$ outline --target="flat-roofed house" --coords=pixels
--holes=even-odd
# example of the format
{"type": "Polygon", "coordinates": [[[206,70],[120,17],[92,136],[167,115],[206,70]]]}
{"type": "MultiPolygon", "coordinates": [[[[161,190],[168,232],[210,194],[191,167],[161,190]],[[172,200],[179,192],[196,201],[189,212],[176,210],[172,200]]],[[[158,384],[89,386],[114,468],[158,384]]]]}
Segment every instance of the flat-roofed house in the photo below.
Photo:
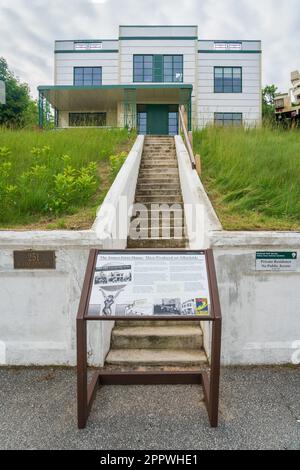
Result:
{"type": "Polygon", "coordinates": [[[189,130],[215,123],[219,125],[238,125],[255,126],[260,124],[262,111],[261,102],[261,42],[240,40],[206,40],[198,39],[198,26],[119,26],[119,39],[111,40],[100,39],[94,40],[60,40],[55,42],[55,61],[54,86],[39,86],[39,104],[40,126],[44,126],[47,113],[47,102],[55,109],[55,125],[60,128],[87,126],[136,128],[141,134],[173,135],[178,133],[178,110],[180,105],[185,107],[189,130]]]}

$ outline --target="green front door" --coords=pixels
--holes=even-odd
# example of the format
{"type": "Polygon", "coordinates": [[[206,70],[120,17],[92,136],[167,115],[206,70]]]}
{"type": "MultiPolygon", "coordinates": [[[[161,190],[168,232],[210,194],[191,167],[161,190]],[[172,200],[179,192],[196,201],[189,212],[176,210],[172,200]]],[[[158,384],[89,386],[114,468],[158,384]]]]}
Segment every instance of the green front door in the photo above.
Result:
{"type": "Polygon", "coordinates": [[[147,135],[169,135],[169,127],[168,123],[169,113],[169,105],[147,105],[147,135]]]}

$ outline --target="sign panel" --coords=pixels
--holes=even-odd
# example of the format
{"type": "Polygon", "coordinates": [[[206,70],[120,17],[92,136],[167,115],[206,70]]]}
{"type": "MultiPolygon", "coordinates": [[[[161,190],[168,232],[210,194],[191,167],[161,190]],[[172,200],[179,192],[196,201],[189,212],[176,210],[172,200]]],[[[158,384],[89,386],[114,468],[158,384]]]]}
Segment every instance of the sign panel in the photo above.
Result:
{"type": "Polygon", "coordinates": [[[256,271],[283,272],[293,272],[297,271],[297,266],[298,256],[297,252],[256,252],[256,271]]]}
{"type": "Polygon", "coordinates": [[[37,269],[56,269],[56,260],[54,251],[39,251],[28,250],[24,251],[13,251],[14,263],[14,269],[34,270],[37,269]]]}
{"type": "Polygon", "coordinates": [[[87,315],[97,317],[134,317],[138,316],[149,317],[210,317],[210,299],[205,252],[169,252],[156,253],[142,252],[104,253],[99,252],[97,257],[87,315]]]}

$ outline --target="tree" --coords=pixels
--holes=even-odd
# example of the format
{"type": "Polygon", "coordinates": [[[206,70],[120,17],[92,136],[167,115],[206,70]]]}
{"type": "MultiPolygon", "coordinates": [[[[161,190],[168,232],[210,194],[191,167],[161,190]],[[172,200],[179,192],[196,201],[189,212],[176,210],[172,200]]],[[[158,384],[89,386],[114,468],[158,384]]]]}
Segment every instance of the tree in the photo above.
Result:
{"type": "Polygon", "coordinates": [[[2,125],[10,127],[24,127],[29,125],[33,125],[37,123],[37,103],[31,98],[28,84],[20,82],[9,69],[6,60],[2,57],[0,57],[0,80],[4,81],[6,88],[6,104],[0,104],[0,126],[2,125]]]}
{"type": "Polygon", "coordinates": [[[277,86],[273,84],[274,85],[268,85],[264,87],[262,91],[263,111],[263,117],[266,118],[271,118],[274,116],[275,110],[274,103],[275,97],[278,91],[278,90],[277,86]]]}

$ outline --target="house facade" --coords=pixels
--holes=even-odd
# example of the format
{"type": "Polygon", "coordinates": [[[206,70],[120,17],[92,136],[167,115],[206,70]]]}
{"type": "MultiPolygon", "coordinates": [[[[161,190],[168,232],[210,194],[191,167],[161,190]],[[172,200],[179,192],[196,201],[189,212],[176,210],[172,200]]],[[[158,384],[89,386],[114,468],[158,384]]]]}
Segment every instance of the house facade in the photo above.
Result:
{"type": "Polygon", "coordinates": [[[174,135],[178,133],[178,107],[184,106],[187,114],[189,129],[203,127],[209,124],[255,126],[260,124],[262,112],[261,97],[261,41],[227,40],[204,40],[198,39],[198,26],[119,26],[119,39],[113,40],[60,40],[55,42],[55,51],[54,86],[39,86],[39,111],[40,127],[44,126],[49,114],[50,105],[55,109],[55,125],[60,128],[89,126],[136,128],[139,133],[146,134],[174,135]]]}

